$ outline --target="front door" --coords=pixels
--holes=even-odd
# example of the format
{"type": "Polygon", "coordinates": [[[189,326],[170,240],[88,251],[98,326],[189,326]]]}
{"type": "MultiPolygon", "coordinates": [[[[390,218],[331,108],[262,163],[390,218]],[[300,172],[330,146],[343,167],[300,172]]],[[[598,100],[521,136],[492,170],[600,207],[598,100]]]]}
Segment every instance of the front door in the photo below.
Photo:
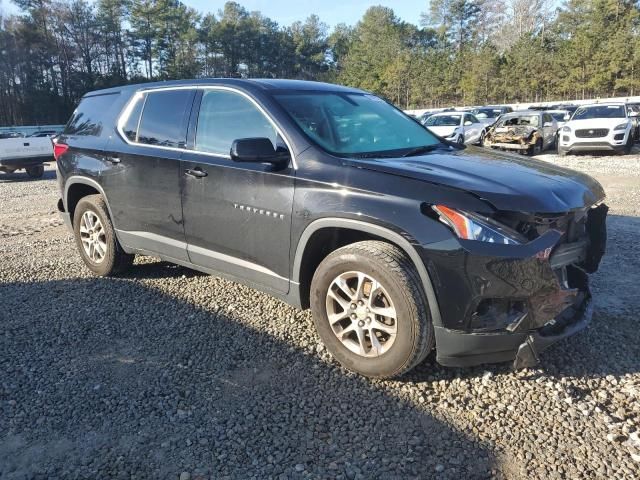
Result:
{"type": "Polygon", "coordinates": [[[276,147],[286,147],[271,121],[247,95],[227,88],[210,88],[202,92],[191,149],[183,154],[181,171],[183,215],[188,254],[192,263],[285,294],[289,287],[289,265],[290,231],[294,189],[295,171],[292,165],[277,171],[270,165],[258,163],[239,163],[231,161],[229,153],[233,139],[260,137],[269,138],[276,147]]]}

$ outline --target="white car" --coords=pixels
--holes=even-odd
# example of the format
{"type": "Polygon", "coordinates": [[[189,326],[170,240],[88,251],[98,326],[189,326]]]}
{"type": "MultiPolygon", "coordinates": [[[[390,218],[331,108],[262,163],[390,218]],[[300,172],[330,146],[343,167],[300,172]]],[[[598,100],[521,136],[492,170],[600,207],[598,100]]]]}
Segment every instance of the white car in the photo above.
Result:
{"type": "Polygon", "coordinates": [[[429,117],[423,125],[435,134],[448,140],[460,144],[473,144],[481,142],[484,129],[484,125],[472,114],[467,112],[445,112],[435,114],[429,117]]]}
{"type": "Polygon", "coordinates": [[[47,137],[36,138],[26,138],[10,138],[0,139],[0,172],[11,173],[17,170],[25,169],[28,175],[33,178],[38,178],[43,176],[44,172],[44,163],[50,161],[54,161],[53,152],[53,146],[51,138],[47,137]]]}
{"type": "Polygon", "coordinates": [[[626,153],[630,153],[633,143],[633,123],[628,114],[625,104],[621,103],[607,103],[582,106],[576,110],[570,120],[560,129],[558,153],[563,156],[570,152],[581,151],[599,151],[608,150],[626,153]]]}

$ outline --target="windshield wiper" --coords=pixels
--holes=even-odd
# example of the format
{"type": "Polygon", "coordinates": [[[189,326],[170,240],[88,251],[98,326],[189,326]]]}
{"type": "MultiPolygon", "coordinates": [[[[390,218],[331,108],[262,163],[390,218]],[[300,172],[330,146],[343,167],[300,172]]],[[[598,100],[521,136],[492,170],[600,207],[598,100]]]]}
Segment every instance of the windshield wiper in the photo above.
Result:
{"type": "Polygon", "coordinates": [[[408,151],[404,154],[403,153],[402,157],[407,157],[414,156],[429,152],[440,147],[442,145],[438,144],[434,144],[432,145],[426,145],[413,148],[408,151]]]}

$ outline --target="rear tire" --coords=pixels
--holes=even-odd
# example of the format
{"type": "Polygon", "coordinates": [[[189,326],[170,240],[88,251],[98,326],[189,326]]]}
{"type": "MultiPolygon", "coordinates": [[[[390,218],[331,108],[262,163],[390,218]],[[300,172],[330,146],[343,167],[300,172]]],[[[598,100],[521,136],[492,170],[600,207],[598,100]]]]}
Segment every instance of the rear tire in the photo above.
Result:
{"type": "Polygon", "coordinates": [[[83,197],[77,204],[74,212],[73,221],[74,234],[77,246],[83,261],[92,272],[99,276],[110,276],[124,271],[130,267],[135,255],[128,254],[123,250],[117,239],[108,211],[105,201],[101,195],[96,194],[83,197]]]}
{"type": "Polygon", "coordinates": [[[317,332],[330,353],[346,368],[369,377],[385,378],[398,376],[406,372],[422,361],[435,346],[434,334],[427,302],[420,278],[413,264],[400,249],[387,243],[378,241],[363,241],[337,249],[326,257],[317,268],[311,283],[311,307],[317,332]]]}
{"type": "Polygon", "coordinates": [[[44,172],[44,166],[42,165],[37,165],[33,166],[27,167],[25,168],[27,175],[31,178],[40,178],[43,176],[44,172]]]}

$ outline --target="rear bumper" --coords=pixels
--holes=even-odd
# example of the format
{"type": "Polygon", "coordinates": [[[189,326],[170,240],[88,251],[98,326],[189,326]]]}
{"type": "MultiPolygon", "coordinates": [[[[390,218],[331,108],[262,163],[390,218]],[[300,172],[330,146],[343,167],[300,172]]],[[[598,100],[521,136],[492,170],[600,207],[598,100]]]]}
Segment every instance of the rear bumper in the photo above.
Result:
{"type": "Polygon", "coordinates": [[[0,166],[5,167],[14,168],[18,169],[27,167],[32,166],[40,165],[47,162],[54,161],[53,157],[47,156],[43,156],[39,157],[12,158],[0,159],[0,166]]]}

